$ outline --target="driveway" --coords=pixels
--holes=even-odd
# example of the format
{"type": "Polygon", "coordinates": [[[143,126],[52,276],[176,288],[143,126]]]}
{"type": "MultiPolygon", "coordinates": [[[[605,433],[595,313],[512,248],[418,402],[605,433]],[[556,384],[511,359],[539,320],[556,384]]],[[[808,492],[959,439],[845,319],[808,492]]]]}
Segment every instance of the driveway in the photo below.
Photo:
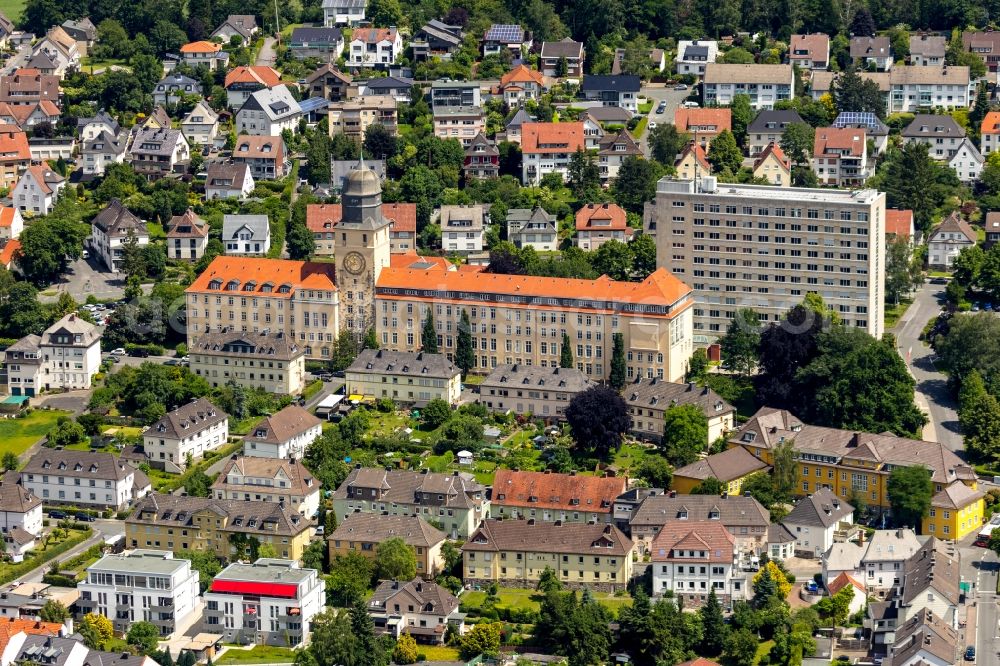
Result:
{"type": "Polygon", "coordinates": [[[76,390],[63,393],[50,394],[46,394],[33,399],[34,406],[39,407],[47,407],[51,409],[63,410],[71,412],[75,415],[79,415],[84,412],[92,394],[92,390],[76,390]]]}
{"type": "MultiPolygon", "coordinates": [[[[674,90],[674,83],[667,86],[661,84],[654,84],[641,87],[640,95],[653,102],[653,106],[647,116],[649,122],[654,122],[658,125],[673,122],[675,111],[690,92],[690,86],[683,91],[674,90]],[[668,103],[665,110],[662,114],[656,113],[659,102],[664,100],[668,103]]],[[[647,130],[639,140],[640,147],[645,155],[649,158],[650,154],[647,138],[649,133],[647,124],[647,130]]]]}
{"type": "Polygon", "coordinates": [[[897,348],[916,381],[916,392],[915,399],[918,406],[929,415],[929,422],[922,433],[925,440],[939,442],[953,451],[960,453],[964,450],[957,414],[957,404],[947,385],[947,377],[936,369],[932,360],[935,354],[919,337],[925,325],[939,314],[945,301],[944,293],[946,285],[924,284],[914,293],[914,300],[903,317],[891,331],[896,337],[897,348]]]}
{"type": "Polygon", "coordinates": [[[270,36],[265,38],[254,64],[257,66],[269,66],[273,67],[276,61],[275,38],[270,36]]]}
{"type": "Polygon", "coordinates": [[[33,48],[31,44],[25,44],[8,60],[2,70],[2,75],[10,75],[17,69],[25,66],[31,57],[33,48]]]}

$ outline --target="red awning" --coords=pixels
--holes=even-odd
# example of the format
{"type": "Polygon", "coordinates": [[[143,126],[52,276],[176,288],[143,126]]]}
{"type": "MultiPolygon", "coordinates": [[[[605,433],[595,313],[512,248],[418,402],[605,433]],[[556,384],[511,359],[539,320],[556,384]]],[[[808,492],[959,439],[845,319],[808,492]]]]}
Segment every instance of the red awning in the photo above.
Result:
{"type": "Polygon", "coordinates": [[[297,594],[297,584],[286,584],[215,579],[211,584],[210,591],[245,595],[250,596],[257,596],[287,598],[295,598],[297,594]]]}

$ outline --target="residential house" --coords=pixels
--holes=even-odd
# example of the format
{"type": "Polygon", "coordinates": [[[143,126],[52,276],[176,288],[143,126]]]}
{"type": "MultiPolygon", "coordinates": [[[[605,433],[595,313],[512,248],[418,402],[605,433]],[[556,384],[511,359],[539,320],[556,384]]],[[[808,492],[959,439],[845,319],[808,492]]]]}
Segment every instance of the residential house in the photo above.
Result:
{"type": "Polygon", "coordinates": [[[311,633],[312,620],[325,609],[325,582],[317,570],[301,567],[296,556],[283,559],[257,559],[254,563],[233,562],[215,576],[204,594],[205,603],[203,631],[221,635],[226,642],[253,643],[295,648],[306,643],[311,633]]]}
{"type": "Polygon", "coordinates": [[[341,55],[344,49],[344,39],[340,29],[335,27],[312,27],[306,26],[294,28],[289,41],[289,51],[296,59],[314,58],[329,63],[335,62],[341,55]]]}
{"type": "Polygon", "coordinates": [[[150,239],[146,224],[129,211],[116,197],[110,201],[92,221],[92,233],[90,239],[90,245],[92,250],[109,270],[116,273],[120,270],[123,258],[123,247],[129,237],[134,237],[139,246],[147,245],[150,239]]]}
{"type": "Polygon", "coordinates": [[[637,375],[633,381],[630,375],[630,381],[625,387],[623,392],[632,420],[631,432],[636,436],[656,442],[662,438],[665,423],[664,418],[665,411],[672,406],[690,404],[699,407],[706,417],[708,426],[707,445],[734,428],[736,409],[710,388],[706,387],[701,388],[692,383],[676,383],[665,381],[661,378],[644,378],[637,375]]]}
{"type": "Polygon", "coordinates": [[[851,37],[849,52],[852,59],[855,63],[860,65],[862,69],[867,69],[875,71],[887,71],[893,66],[893,54],[889,37],[884,35],[881,36],[855,36],[851,37]]]}
{"type": "Polygon", "coordinates": [[[200,65],[204,65],[213,71],[218,68],[224,68],[228,62],[228,54],[222,50],[222,45],[209,41],[198,41],[181,45],[180,50],[181,61],[196,69],[200,65]]]}
{"type": "MultiPolygon", "coordinates": [[[[991,211],[987,213],[984,223],[985,231],[985,238],[984,249],[988,249],[1000,242],[1000,211],[991,211]]],[[[911,213],[911,221],[912,219],[912,211],[911,213]]]]}
{"type": "Polygon", "coordinates": [[[845,572],[839,574],[836,578],[826,583],[827,591],[831,597],[836,596],[844,587],[850,587],[851,593],[848,604],[848,612],[850,617],[858,613],[864,611],[867,605],[867,596],[864,585],[855,577],[845,572]]]}
{"type": "Polygon", "coordinates": [[[759,111],[747,128],[747,145],[750,157],[757,158],[770,144],[780,145],[786,128],[793,123],[806,124],[797,111],[791,109],[787,110],[774,110],[770,109],[759,111]]]}
{"type": "Polygon", "coordinates": [[[65,75],[64,67],[61,67],[60,60],[56,57],[50,56],[46,51],[38,51],[32,55],[24,66],[40,71],[42,74],[55,76],[61,80],[65,75]]]}
{"type": "Polygon", "coordinates": [[[328,110],[328,118],[329,130],[332,136],[337,133],[342,133],[359,142],[363,140],[369,126],[376,124],[380,124],[392,134],[396,135],[398,119],[396,100],[390,96],[365,96],[349,101],[343,101],[331,104],[328,110]]]}
{"type": "Polygon", "coordinates": [[[15,125],[3,124],[0,127],[0,187],[13,188],[23,174],[31,164],[31,156],[30,149],[26,134],[15,125]]]}
{"type": "Polygon", "coordinates": [[[85,579],[77,585],[80,595],[77,605],[81,614],[92,613],[111,619],[115,632],[126,634],[133,624],[141,621],[148,622],[156,627],[161,638],[168,638],[185,628],[198,610],[199,574],[188,559],[174,558],[172,551],[137,549],[119,554],[107,554],[86,568],[85,579]]]}
{"type": "Polygon", "coordinates": [[[864,129],[823,127],[817,127],[815,131],[814,143],[811,164],[821,184],[842,187],[861,186],[871,174],[868,162],[866,135],[864,129]]]}
{"type": "Polygon", "coordinates": [[[231,44],[235,36],[240,45],[245,47],[250,46],[253,40],[254,36],[260,32],[255,15],[241,15],[231,14],[227,18],[220,26],[215,29],[211,35],[212,38],[220,38],[224,44],[231,44]]]}
{"type": "Polygon", "coordinates": [[[888,653],[883,660],[884,666],[918,666],[923,665],[946,666],[960,663],[959,651],[962,645],[960,636],[957,630],[935,615],[932,609],[914,615],[904,622],[899,623],[892,634],[893,638],[888,653]]]}
{"type": "MultiPolygon", "coordinates": [[[[213,387],[223,386],[231,382],[246,388],[259,388],[278,395],[296,395],[301,393],[305,385],[305,348],[296,343],[295,339],[280,331],[258,330],[259,326],[255,324],[253,332],[238,331],[231,327],[203,333],[189,345],[190,369],[192,373],[203,378],[213,387]]],[[[265,305],[264,326],[269,322],[270,316],[265,305]]]]}
{"type": "Polygon", "coordinates": [[[544,76],[555,77],[560,76],[560,70],[565,63],[565,71],[561,76],[579,79],[583,74],[585,55],[584,43],[575,41],[568,37],[558,41],[547,41],[542,43],[540,55],[540,64],[541,72],[544,76]]]}
{"type": "MultiPolygon", "coordinates": [[[[1000,32],[989,30],[981,32],[964,31],[962,35],[963,46],[966,51],[977,54],[984,62],[990,75],[995,75],[998,70],[998,64],[1000,64],[1000,32]]],[[[996,78],[991,77],[995,82],[996,78]]]]}
{"type": "Polygon", "coordinates": [[[978,181],[984,167],[985,159],[968,137],[962,139],[948,162],[949,167],[956,172],[960,181],[969,184],[978,181]]]}
{"type": "Polygon", "coordinates": [[[700,76],[704,74],[706,64],[716,62],[719,53],[718,42],[714,40],[680,40],[677,45],[677,54],[675,58],[676,70],[679,75],[700,76]]]}
{"type": "Polygon", "coordinates": [[[356,512],[376,516],[420,516],[440,523],[444,532],[452,539],[467,539],[489,512],[490,501],[484,486],[476,481],[473,475],[466,473],[442,474],[426,470],[416,471],[361,467],[357,465],[331,497],[338,520],[343,521],[356,512]]]}
{"type": "Polygon", "coordinates": [[[685,607],[698,607],[704,604],[713,589],[720,603],[729,608],[734,601],[747,598],[747,576],[741,572],[735,538],[720,522],[704,521],[678,522],[666,523],[651,544],[652,594],[659,596],[671,591],[675,598],[682,600],[685,607]]]}
{"type": "Polygon", "coordinates": [[[928,516],[922,519],[921,533],[929,534],[943,540],[960,540],[971,534],[979,531],[984,521],[983,507],[984,495],[982,491],[963,484],[952,484],[944,487],[933,496],[928,516]]]}
{"type": "MultiPolygon", "coordinates": [[[[886,209],[886,217],[885,230],[887,241],[890,242],[894,239],[903,239],[912,245],[916,238],[914,219],[913,211],[908,209],[903,210],[899,209],[886,209]]],[[[988,212],[985,226],[989,229],[989,216],[992,214],[988,212]]]]}
{"type": "MultiPolygon", "coordinates": [[[[823,556],[822,563],[822,579],[828,585],[833,581],[839,578],[843,573],[865,584],[864,570],[861,565],[861,561],[865,554],[867,543],[860,545],[849,541],[844,542],[835,542],[823,556]]],[[[869,590],[865,587],[866,595],[869,590]]]]}
{"type": "Polygon", "coordinates": [[[432,400],[442,400],[452,405],[457,404],[461,394],[461,370],[443,354],[367,349],[360,352],[345,372],[347,394],[388,398],[397,403],[408,404],[425,404],[432,400]]]}
{"type": "Polygon", "coordinates": [[[465,148],[470,145],[475,137],[485,131],[485,115],[483,109],[479,107],[467,107],[449,106],[447,107],[439,107],[433,110],[433,126],[435,136],[442,139],[459,139],[465,148]]]}
{"type": "Polygon", "coordinates": [[[519,248],[529,246],[533,247],[536,251],[553,251],[557,249],[558,245],[557,220],[540,206],[533,209],[509,209],[507,216],[507,229],[508,239],[519,248]]]}
{"type": "Polygon", "coordinates": [[[646,497],[635,511],[630,521],[630,533],[641,553],[649,553],[649,547],[664,525],[677,521],[717,521],[735,537],[737,550],[742,553],[757,553],[766,551],[770,512],[752,497],[726,494],[721,496],[707,495],[682,495],[672,492],[667,494],[646,497]]]}
{"type": "Polygon", "coordinates": [[[258,422],[244,439],[244,455],[273,458],[292,458],[301,459],[309,445],[322,434],[321,421],[300,406],[292,404],[258,422]]]}
{"type": "Polygon", "coordinates": [[[768,469],[767,465],[744,450],[737,448],[710,455],[694,462],[676,469],[672,489],[681,494],[690,494],[711,477],[722,483],[725,492],[732,494],[739,494],[746,479],[751,475],[768,469]]]}
{"type": "Polygon", "coordinates": [[[750,97],[751,105],[755,110],[772,109],[777,101],[794,99],[794,78],[792,65],[770,64],[733,64],[711,63],[706,66],[702,84],[702,92],[705,105],[717,104],[721,106],[730,105],[736,95],[742,94],[750,97]]]}
{"type": "MultiPolygon", "coordinates": [[[[971,104],[969,71],[967,66],[952,65],[941,68],[922,66],[898,66],[887,72],[860,72],[861,78],[875,81],[886,103],[886,112],[891,113],[915,113],[935,108],[956,109],[966,108],[971,104]]],[[[833,82],[840,73],[828,72],[814,72],[811,90],[813,98],[818,100],[824,95],[830,93],[833,82]]]]}
{"type": "Polygon", "coordinates": [[[783,561],[788,560],[794,557],[795,549],[795,536],[783,525],[779,523],[769,526],[767,540],[767,553],[770,559],[783,561]]]}
{"type": "Polygon", "coordinates": [[[219,130],[219,115],[203,100],[198,102],[195,106],[184,118],[181,123],[181,130],[189,145],[214,147],[219,130]]]}
{"type": "Polygon", "coordinates": [[[530,34],[517,24],[494,24],[485,31],[481,44],[483,56],[498,55],[505,51],[509,52],[512,60],[520,60],[529,48],[531,40],[530,34]]]}
{"type": "Polygon", "coordinates": [[[365,13],[368,0],[323,0],[322,7],[324,18],[324,25],[328,27],[339,26],[353,26],[357,25],[365,20],[365,13]]]}
{"type": "Polygon", "coordinates": [[[580,523],[612,523],[614,499],[626,491],[627,478],[614,476],[594,477],[555,473],[550,470],[541,472],[498,469],[494,480],[490,511],[490,517],[500,519],[533,519],[540,522],[561,524],[580,523]]]}
{"type": "Polygon", "coordinates": [[[864,129],[867,138],[865,142],[870,142],[874,147],[876,156],[882,154],[888,146],[889,128],[874,112],[840,112],[831,125],[836,128],[845,128],[864,129]]]}
{"type": "Polygon", "coordinates": [[[524,107],[520,107],[507,122],[503,133],[498,133],[496,137],[496,142],[506,141],[520,145],[521,143],[523,126],[531,122],[535,122],[535,118],[530,115],[524,107]]]}
{"type": "Polygon", "coordinates": [[[819,557],[828,551],[837,539],[845,540],[844,535],[853,523],[854,509],[850,504],[843,502],[829,488],[820,488],[798,501],[793,509],[781,522],[796,538],[796,553],[806,557],[819,557]]]}
{"type": "Polygon", "coordinates": [[[521,137],[522,159],[522,182],[527,186],[540,184],[543,177],[549,173],[559,174],[564,180],[567,179],[569,163],[576,151],[584,149],[584,125],[580,122],[554,123],[531,122],[523,124],[521,137]]]}
{"type": "Polygon", "coordinates": [[[950,161],[955,155],[966,136],[965,132],[950,115],[919,114],[903,129],[902,134],[904,144],[917,142],[927,145],[930,156],[935,159],[944,162],[950,161]]]}
{"type": "Polygon", "coordinates": [[[57,452],[43,448],[31,457],[20,472],[20,484],[48,504],[68,504],[80,507],[106,507],[118,510],[125,510],[151,490],[149,479],[139,470],[108,453],[87,451],[67,450],[57,452]]]}
{"type": "MultiPolygon", "coordinates": [[[[640,157],[644,154],[638,144],[628,131],[623,128],[617,133],[604,136],[600,141],[598,152],[598,165],[602,182],[609,183],[617,178],[621,167],[629,157],[640,157]]],[[[583,122],[586,128],[586,121],[583,122]]]]}
{"type": "Polygon", "coordinates": [[[772,143],[767,146],[754,162],[753,171],[754,178],[761,178],[778,187],[792,187],[792,181],[791,162],[777,144],[772,143]]]}
{"type": "Polygon", "coordinates": [[[392,204],[382,204],[383,217],[389,221],[390,254],[402,254],[415,252],[417,244],[416,237],[416,203],[394,203],[392,204]]]}
{"type": "Polygon", "coordinates": [[[984,118],[981,124],[980,131],[980,146],[982,154],[986,157],[992,152],[1000,148],[1000,111],[989,111],[984,118]]]}
{"type": "Polygon", "coordinates": [[[545,89],[543,74],[523,64],[518,64],[513,69],[501,76],[500,90],[505,102],[512,107],[522,104],[527,100],[538,100],[545,89]]]}
{"type": "Polygon", "coordinates": [[[860,563],[861,568],[865,573],[865,583],[869,593],[879,597],[884,597],[900,585],[906,561],[921,549],[921,544],[912,530],[905,528],[894,530],[878,530],[868,538],[868,543],[860,563]]]}
{"type": "Polygon", "coordinates": [[[493,142],[486,137],[483,133],[479,133],[466,148],[463,165],[463,175],[467,181],[471,178],[479,179],[484,178],[494,178],[499,176],[499,150],[493,142]]]}
{"type": "Polygon", "coordinates": [[[394,515],[380,515],[359,512],[347,515],[327,538],[328,549],[331,560],[340,554],[357,553],[369,559],[374,559],[381,544],[390,539],[400,538],[413,550],[416,557],[416,573],[422,578],[430,580],[445,568],[441,550],[447,537],[445,533],[431,525],[420,516],[394,515]]]}
{"type": "Polygon", "coordinates": [[[679,132],[683,132],[691,135],[705,151],[709,150],[712,140],[723,131],[732,131],[732,114],[730,108],[687,108],[681,107],[675,110],[674,124],[679,132]]]}
{"type": "Polygon", "coordinates": [[[60,137],[29,137],[29,148],[34,162],[42,162],[57,161],[61,158],[65,160],[71,160],[76,153],[76,139],[70,135],[60,137]]]}
{"type": "MultiPolygon", "coordinates": [[[[593,383],[577,368],[558,368],[554,362],[550,367],[519,364],[496,366],[481,384],[479,401],[494,413],[513,412],[519,414],[528,414],[551,421],[563,420],[566,407],[575,395],[591,387],[593,383]]],[[[539,344],[549,348],[541,353],[556,353],[557,342],[539,344]]]]}
{"type": "Polygon", "coordinates": [[[176,260],[187,260],[194,261],[201,258],[205,253],[210,229],[207,223],[195,214],[190,207],[181,215],[171,217],[166,230],[166,249],[168,258],[176,260]]]}
{"type": "Polygon", "coordinates": [[[403,42],[398,30],[394,27],[387,28],[358,28],[352,32],[347,61],[349,67],[356,68],[372,68],[386,69],[397,61],[403,50],[403,42]]]}
{"type": "Polygon", "coordinates": [[[15,258],[18,257],[21,249],[21,242],[16,239],[0,239],[0,265],[10,271],[17,269],[15,258]]]}
{"type": "Polygon", "coordinates": [[[207,200],[234,198],[244,200],[254,191],[255,183],[249,166],[245,163],[232,164],[213,162],[208,168],[205,183],[205,196],[207,200]]]}
{"type": "Polygon", "coordinates": [[[246,164],[250,169],[252,177],[256,180],[275,180],[284,177],[289,168],[290,161],[285,151],[283,140],[280,136],[259,136],[239,135],[232,153],[232,159],[235,164],[246,164]]]}
{"type": "Polygon", "coordinates": [[[420,643],[442,645],[448,628],[453,628],[461,636],[464,632],[464,613],[459,613],[459,600],[445,588],[435,583],[418,578],[411,581],[386,580],[380,583],[368,602],[368,612],[375,626],[376,634],[388,634],[396,639],[407,633],[420,643]]]}
{"type": "Polygon", "coordinates": [[[484,248],[484,222],[486,215],[483,205],[441,205],[438,221],[441,230],[441,243],[442,249],[448,252],[482,252],[484,248]]]}
{"type": "Polygon", "coordinates": [[[7,48],[11,37],[15,32],[15,28],[13,22],[4,14],[0,11],[0,47],[7,48]]]}
{"type": "Polygon", "coordinates": [[[352,78],[349,74],[341,72],[330,64],[323,64],[307,77],[305,83],[305,88],[311,98],[323,98],[335,102],[342,101],[351,97],[352,78]]]}
{"type": "Polygon", "coordinates": [[[232,215],[226,214],[223,219],[222,241],[227,255],[266,255],[270,248],[271,236],[269,220],[267,215],[232,215]]]}
{"type": "Polygon", "coordinates": [[[632,239],[633,231],[628,225],[625,211],[617,205],[606,203],[602,204],[587,204],[577,211],[575,218],[576,242],[577,246],[586,251],[595,250],[606,242],[613,239],[623,243],[632,239]]]}
{"type": "Polygon", "coordinates": [[[432,110],[440,107],[459,106],[473,106],[478,107],[482,106],[482,91],[478,81],[461,81],[439,80],[431,82],[430,91],[430,102],[432,110]]]}
{"type": "Polygon", "coordinates": [[[90,117],[78,118],[77,123],[78,136],[81,141],[88,141],[96,138],[104,132],[107,132],[113,135],[117,135],[120,129],[119,123],[102,108],[95,116],[90,117]]]}
{"type": "Polygon", "coordinates": [[[634,114],[638,112],[638,96],[641,86],[640,77],[635,75],[584,75],[580,89],[583,99],[593,101],[600,101],[603,106],[618,106],[634,114]]]}
{"type": "Polygon", "coordinates": [[[946,40],[943,35],[923,33],[909,36],[909,54],[908,64],[915,66],[927,66],[940,67],[945,64],[946,40]]]}
{"type": "Polygon", "coordinates": [[[152,493],[137,502],[133,512],[124,522],[127,548],[153,548],[169,550],[203,550],[228,559],[245,559],[249,553],[248,540],[253,537],[261,544],[270,544],[281,557],[300,559],[314,532],[315,523],[295,510],[277,503],[236,500],[220,500],[208,497],[152,493]]]}
{"type": "Polygon", "coordinates": [[[240,500],[282,503],[295,509],[308,518],[314,516],[319,508],[322,483],[297,459],[288,460],[234,455],[225,465],[210,488],[215,499],[240,500]]]}
{"type": "Polygon", "coordinates": [[[17,69],[10,75],[0,76],[0,102],[5,102],[9,104],[29,104],[47,100],[58,105],[60,101],[60,79],[55,76],[45,74],[36,69],[22,68],[17,69]]]}
{"type": "Polygon", "coordinates": [[[977,242],[977,234],[957,211],[949,215],[946,219],[930,232],[928,240],[928,264],[933,267],[950,268],[961,250],[974,246],[977,242]]]}
{"type": "Polygon", "coordinates": [[[683,179],[696,179],[703,176],[709,176],[712,172],[711,164],[708,162],[706,152],[702,147],[691,140],[685,146],[680,154],[675,161],[674,166],[678,178],[683,179]]]}
{"type": "Polygon", "coordinates": [[[127,153],[129,134],[125,132],[118,134],[113,134],[105,130],[93,138],[83,142],[81,152],[83,163],[83,175],[102,176],[109,165],[123,163],[127,153]]]}
{"type": "Polygon", "coordinates": [[[812,34],[796,34],[791,36],[788,53],[789,64],[796,65],[805,70],[826,70],[829,65],[830,37],[822,32],[812,34]]]}
{"type": "Polygon", "coordinates": [[[613,514],[614,524],[626,534],[630,534],[629,522],[634,514],[645,498],[664,494],[664,489],[660,488],[634,487],[615,498],[613,510],[613,514]]]}
{"type": "Polygon", "coordinates": [[[43,524],[42,501],[32,491],[21,484],[18,473],[14,471],[0,476],[0,531],[5,535],[14,536],[17,531],[23,532],[33,538],[41,535],[43,530],[43,524]]]}
{"type": "Polygon", "coordinates": [[[202,85],[196,80],[178,72],[174,71],[169,73],[155,85],[152,96],[155,104],[164,106],[177,104],[183,96],[202,95],[202,85]]]}
{"type": "Polygon", "coordinates": [[[372,78],[360,85],[360,94],[363,96],[369,95],[382,96],[390,96],[398,103],[409,103],[412,89],[414,85],[413,79],[402,77],[390,76],[372,78]]]}
{"type": "Polygon", "coordinates": [[[437,19],[431,19],[413,34],[410,44],[414,61],[418,62],[426,60],[433,56],[446,58],[461,47],[465,35],[460,25],[449,25],[437,19]]]}
{"type": "Polygon", "coordinates": [[[52,62],[51,70],[44,73],[53,75],[61,79],[69,72],[79,69],[81,53],[76,40],[68,34],[62,27],[54,26],[47,32],[45,36],[34,44],[31,57],[43,56],[52,62]]]}
{"type": "Polygon", "coordinates": [[[183,164],[190,160],[190,147],[182,132],[174,129],[145,129],[138,132],[132,142],[130,153],[130,161],[135,171],[151,180],[157,179],[168,175],[183,164]]]}
{"type": "MultiPolygon", "coordinates": [[[[24,104],[12,104],[0,101],[0,123],[15,125],[25,130],[42,124],[55,125],[59,120],[61,112],[56,104],[48,100],[43,100],[24,104]]],[[[32,137],[32,139],[41,138],[49,137],[32,137]]],[[[58,139],[58,136],[51,139],[58,139]]]]}
{"type": "Polygon", "coordinates": [[[88,48],[93,46],[97,38],[97,28],[89,17],[84,17],[78,20],[68,19],[61,24],[61,27],[64,32],[77,42],[77,46],[81,56],[86,55],[88,48]]]}
{"type": "Polygon", "coordinates": [[[463,560],[463,579],[467,584],[482,585],[497,583],[506,587],[524,587],[535,589],[541,575],[547,569],[555,572],[563,586],[570,589],[587,588],[598,591],[614,593],[625,589],[632,576],[632,540],[612,524],[562,523],[546,523],[533,520],[501,520],[489,519],[484,521],[462,546],[463,560]]]}
{"type": "Polygon", "coordinates": [[[227,443],[229,415],[204,398],[198,398],[167,413],[143,432],[143,447],[151,466],[172,473],[182,473],[191,462],[227,443]]]}
{"type": "Polygon", "coordinates": [[[237,133],[258,136],[280,136],[283,130],[297,131],[301,108],[286,85],[282,84],[269,88],[263,88],[252,93],[236,113],[235,129],[237,133]]]}
{"type": "Polygon", "coordinates": [[[224,83],[226,91],[228,109],[240,109],[254,92],[265,89],[272,88],[281,84],[281,76],[279,72],[268,66],[239,66],[227,72],[224,83]]]}
{"type": "Polygon", "coordinates": [[[8,241],[19,237],[24,227],[23,218],[18,207],[12,207],[0,206],[0,241],[8,241]]]}
{"type": "MultiPolygon", "coordinates": [[[[416,244],[416,203],[382,203],[381,210],[383,218],[390,222],[390,253],[395,254],[403,254],[414,251],[416,244]]],[[[313,232],[317,247],[316,256],[333,256],[335,252],[334,228],[340,223],[343,217],[343,209],[341,204],[310,204],[307,208],[306,226],[313,232]]],[[[382,172],[384,175],[384,164],[382,164],[382,172]]],[[[355,167],[358,162],[351,162],[355,167]]]]}
{"type": "MultiPolygon", "coordinates": [[[[51,211],[66,183],[66,178],[49,168],[47,164],[38,164],[26,169],[12,191],[11,196],[14,205],[18,211],[35,215],[46,215],[51,211]]],[[[20,221],[20,212],[16,216],[20,221]]]]}
{"type": "MultiPolygon", "coordinates": [[[[667,64],[666,54],[663,49],[653,48],[648,51],[649,60],[649,64],[653,72],[665,72],[667,64]]],[[[625,48],[617,48],[615,51],[610,74],[615,75],[635,72],[625,72],[623,69],[625,54],[625,48]]]]}

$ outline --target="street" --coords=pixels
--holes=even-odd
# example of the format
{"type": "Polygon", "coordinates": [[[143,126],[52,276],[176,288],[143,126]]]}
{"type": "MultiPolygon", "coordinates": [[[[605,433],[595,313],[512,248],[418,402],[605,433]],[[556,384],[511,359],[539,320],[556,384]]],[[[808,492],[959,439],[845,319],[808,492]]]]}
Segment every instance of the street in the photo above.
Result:
{"type": "MultiPolygon", "coordinates": [[[[79,303],[84,303],[89,295],[99,299],[120,299],[124,294],[124,278],[121,274],[117,274],[105,271],[97,258],[92,255],[87,259],[79,259],[70,263],[65,274],[47,290],[39,295],[39,300],[45,302],[56,302],[60,293],[67,292],[79,303]]],[[[142,288],[147,294],[152,288],[152,284],[143,284],[142,288]]]]}
{"type": "MultiPolygon", "coordinates": [[[[648,122],[652,122],[658,125],[673,123],[675,111],[690,92],[690,87],[685,90],[674,90],[674,83],[667,86],[660,84],[644,86],[639,93],[653,102],[653,106],[647,116],[648,122]],[[661,114],[656,113],[658,104],[661,100],[665,100],[667,104],[665,111],[661,114]]],[[[650,153],[647,139],[649,131],[647,124],[647,129],[639,140],[639,144],[644,154],[648,157],[650,153]]]]}
{"type": "Polygon", "coordinates": [[[925,440],[936,441],[959,454],[963,451],[963,440],[960,432],[955,401],[947,385],[947,377],[935,369],[933,362],[934,352],[919,337],[926,323],[938,315],[944,302],[945,285],[938,285],[925,282],[914,294],[914,300],[903,317],[891,331],[896,335],[897,348],[916,380],[916,402],[918,407],[928,413],[929,422],[925,427],[923,435],[925,440]]]}
{"type": "Polygon", "coordinates": [[[5,76],[11,74],[19,68],[24,67],[30,59],[32,54],[33,48],[32,44],[28,43],[21,46],[15,54],[8,59],[0,73],[5,76]]]}
{"type": "Polygon", "coordinates": [[[257,66],[269,66],[273,67],[276,61],[275,38],[271,36],[266,36],[254,63],[257,66]]]}
{"type": "Polygon", "coordinates": [[[1000,666],[1000,658],[997,651],[1000,646],[1000,632],[998,626],[997,586],[1000,564],[996,553],[987,548],[969,546],[960,548],[961,562],[961,575],[963,582],[972,583],[973,587],[966,604],[974,607],[974,626],[971,621],[966,631],[966,644],[961,646],[963,653],[966,645],[975,645],[977,656],[975,663],[979,666],[1000,666]],[[970,641],[970,634],[974,629],[976,633],[975,642],[970,641]]]}

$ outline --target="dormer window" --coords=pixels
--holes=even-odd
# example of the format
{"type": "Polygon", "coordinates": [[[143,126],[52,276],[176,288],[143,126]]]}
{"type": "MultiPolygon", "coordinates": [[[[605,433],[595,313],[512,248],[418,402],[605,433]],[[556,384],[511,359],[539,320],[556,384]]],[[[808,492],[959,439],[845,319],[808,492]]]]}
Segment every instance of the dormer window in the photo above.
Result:
{"type": "Polygon", "coordinates": [[[741,441],[747,442],[751,442],[755,441],[756,437],[756,432],[750,431],[743,433],[741,441]]]}

